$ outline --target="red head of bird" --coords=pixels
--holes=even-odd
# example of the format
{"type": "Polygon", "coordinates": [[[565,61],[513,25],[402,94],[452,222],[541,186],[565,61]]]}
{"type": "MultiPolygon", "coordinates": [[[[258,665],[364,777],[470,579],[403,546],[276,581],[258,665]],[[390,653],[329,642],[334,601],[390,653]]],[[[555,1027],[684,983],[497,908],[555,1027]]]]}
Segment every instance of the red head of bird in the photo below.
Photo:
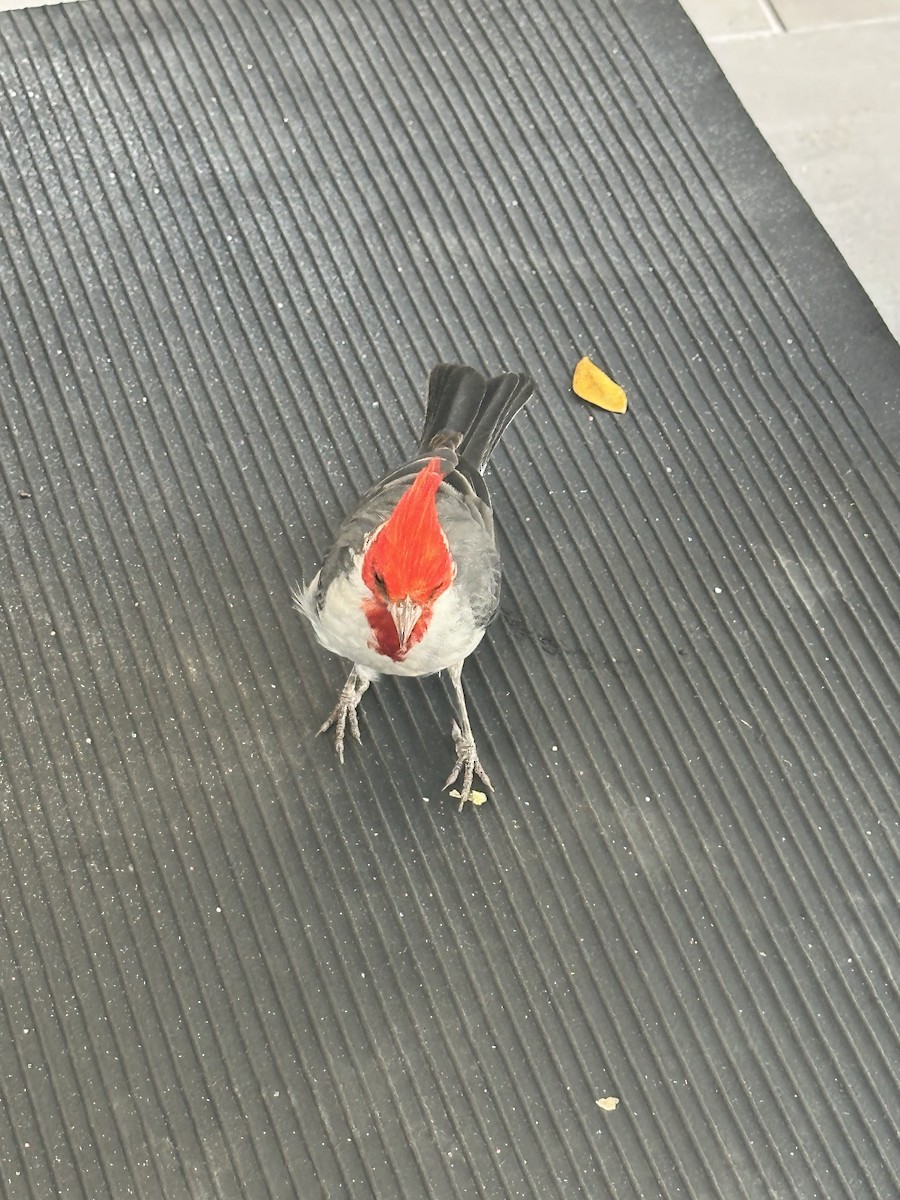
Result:
{"type": "Polygon", "coordinates": [[[443,463],[436,457],[430,460],[400,499],[389,518],[376,532],[365,553],[362,566],[362,579],[371,593],[363,607],[372,630],[375,649],[395,660],[402,658],[423,636],[428,626],[435,601],[451,585],[455,572],[455,566],[437,514],[436,495],[443,476],[443,463]]]}

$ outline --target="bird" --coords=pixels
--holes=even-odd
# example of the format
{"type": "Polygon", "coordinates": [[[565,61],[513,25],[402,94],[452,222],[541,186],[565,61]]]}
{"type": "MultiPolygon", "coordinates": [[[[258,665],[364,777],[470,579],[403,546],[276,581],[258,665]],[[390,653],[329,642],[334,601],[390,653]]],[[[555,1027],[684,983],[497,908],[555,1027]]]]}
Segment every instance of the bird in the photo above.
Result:
{"type": "Polygon", "coordinates": [[[460,810],[471,797],[476,776],[490,793],[494,790],[478,755],[462,684],[463,663],[479,644],[499,608],[501,573],[491,503],[484,477],[486,467],[505,429],[534,393],[534,381],[525,374],[509,372],[487,378],[472,366],[441,362],[431,370],[426,387],[424,426],[415,455],[372,485],[342,522],[320,569],[306,587],[299,584],[292,589],[293,606],[310,624],[321,646],[353,663],[336,705],[317,733],[333,730],[338,759],[343,765],[346,734],[361,742],[357,709],[370,684],[383,674],[418,678],[445,671],[452,687],[455,716],[451,728],[456,760],[444,787],[458,786],[460,810]]]}

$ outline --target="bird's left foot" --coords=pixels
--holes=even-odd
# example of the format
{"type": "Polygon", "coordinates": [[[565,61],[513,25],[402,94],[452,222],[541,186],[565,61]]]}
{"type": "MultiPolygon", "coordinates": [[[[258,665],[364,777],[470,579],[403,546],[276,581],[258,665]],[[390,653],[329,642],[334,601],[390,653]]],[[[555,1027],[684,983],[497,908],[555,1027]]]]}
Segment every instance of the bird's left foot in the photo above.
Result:
{"type": "Polygon", "coordinates": [[[471,736],[466,736],[456,721],[453,721],[452,732],[457,756],[456,762],[444,786],[445,790],[458,781],[462,772],[462,782],[459,788],[459,812],[463,809],[465,803],[471,799],[475,775],[479,778],[489,791],[493,791],[489,777],[480,763],[474,740],[471,736]]]}

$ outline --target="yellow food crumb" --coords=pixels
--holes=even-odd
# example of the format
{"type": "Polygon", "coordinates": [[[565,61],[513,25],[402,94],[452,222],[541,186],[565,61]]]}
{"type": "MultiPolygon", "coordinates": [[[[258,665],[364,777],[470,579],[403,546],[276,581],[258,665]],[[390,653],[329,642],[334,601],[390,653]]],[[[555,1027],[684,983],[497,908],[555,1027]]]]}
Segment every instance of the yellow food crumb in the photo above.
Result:
{"type": "Polygon", "coordinates": [[[582,357],[576,365],[573,377],[572,388],[576,395],[594,405],[615,413],[624,413],[627,408],[627,399],[624,390],[591,361],[588,357],[582,357]]]}
{"type": "MultiPolygon", "coordinates": [[[[472,805],[479,806],[487,802],[488,797],[486,793],[476,790],[472,790],[468,798],[472,805]]],[[[462,800],[462,796],[459,790],[453,789],[447,794],[451,797],[462,800]]],[[[464,805],[461,802],[460,811],[464,805]]]]}
{"type": "Polygon", "coordinates": [[[598,1098],[596,1101],[597,1106],[607,1112],[614,1111],[620,1103],[619,1097],[608,1097],[598,1098]]]}

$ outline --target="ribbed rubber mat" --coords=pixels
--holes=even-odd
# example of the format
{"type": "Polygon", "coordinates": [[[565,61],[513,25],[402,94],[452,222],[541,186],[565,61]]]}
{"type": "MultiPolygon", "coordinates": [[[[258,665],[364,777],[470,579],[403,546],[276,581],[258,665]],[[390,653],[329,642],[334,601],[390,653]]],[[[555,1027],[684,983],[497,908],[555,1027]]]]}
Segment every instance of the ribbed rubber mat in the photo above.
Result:
{"type": "Polygon", "coordinates": [[[2,761],[0,1170],[6,1197],[703,1198],[879,1198],[900,1195],[898,1144],[897,398],[900,350],[762,142],[674,0],[305,0],[86,0],[0,17],[2,108],[2,761]],[[329,742],[313,737],[345,674],[291,611],[289,586],[315,569],[345,506],[415,442],[426,373],[441,358],[533,373],[540,394],[505,437],[491,478],[507,571],[502,616],[466,671],[473,721],[496,799],[462,813],[438,790],[450,764],[449,703],[441,681],[381,681],[363,701],[364,742],[340,769],[329,742]],[[579,356],[589,353],[629,390],[630,412],[616,419],[576,401],[567,385],[579,356]]]}

